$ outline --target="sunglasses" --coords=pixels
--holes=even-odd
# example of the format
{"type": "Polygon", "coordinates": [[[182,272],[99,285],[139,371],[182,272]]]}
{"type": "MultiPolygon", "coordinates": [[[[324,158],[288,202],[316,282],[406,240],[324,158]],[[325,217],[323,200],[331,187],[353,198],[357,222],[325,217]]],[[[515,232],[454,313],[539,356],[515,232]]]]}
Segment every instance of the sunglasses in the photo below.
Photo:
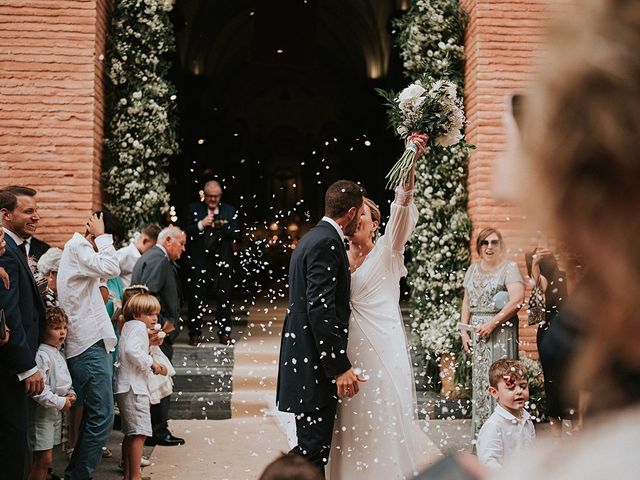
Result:
{"type": "Polygon", "coordinates": [[[480,241],[480,246],[485,246],[485,247],[490,245],[496,247],[494,246],[498,246],[500,244],[500,240],[495,239],[490,241],[485,239],[480,241]]]}

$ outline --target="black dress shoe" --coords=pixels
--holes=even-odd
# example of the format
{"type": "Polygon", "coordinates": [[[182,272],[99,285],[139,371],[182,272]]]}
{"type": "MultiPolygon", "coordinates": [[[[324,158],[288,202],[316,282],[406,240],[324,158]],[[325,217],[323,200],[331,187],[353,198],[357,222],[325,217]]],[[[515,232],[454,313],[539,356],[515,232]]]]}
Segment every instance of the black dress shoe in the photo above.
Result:
{"type": "Polygon", "coordinates": [[[152,437],[148,438],[144,441],[146,446],[174,446],[183,445],[186,441],[182,438],[176,437],[170,434],[160,438],[152,437]]]}

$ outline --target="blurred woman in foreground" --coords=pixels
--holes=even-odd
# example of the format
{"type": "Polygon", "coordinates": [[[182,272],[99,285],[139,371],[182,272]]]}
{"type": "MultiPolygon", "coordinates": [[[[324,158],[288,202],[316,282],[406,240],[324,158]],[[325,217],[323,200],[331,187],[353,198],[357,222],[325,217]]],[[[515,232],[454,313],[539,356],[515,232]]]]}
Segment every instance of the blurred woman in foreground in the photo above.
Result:
{"type": "Polygon", "coordinates": [[[499,478],[512,478],[515,472],[520,478],[628,478],[640,469],[640,458],[633,448],[640,443],[640,246],[640,216],[637,211],[640,200],[640,9],[638,0],[583,0],[576,2],[554,29],[545,67],[524,107],[524,122],[521,131],[520,173],[530,188],[525,198],[537,198],[537,211],[569,249],[580,255],[592,273],[584,278],[572,301],[572,306],[586,323],[584,344],[577,356],[569,389],[580,389],[591,393],[590,419],[586,422],[584,431],[573,443],[531,449],[499,478]]]}

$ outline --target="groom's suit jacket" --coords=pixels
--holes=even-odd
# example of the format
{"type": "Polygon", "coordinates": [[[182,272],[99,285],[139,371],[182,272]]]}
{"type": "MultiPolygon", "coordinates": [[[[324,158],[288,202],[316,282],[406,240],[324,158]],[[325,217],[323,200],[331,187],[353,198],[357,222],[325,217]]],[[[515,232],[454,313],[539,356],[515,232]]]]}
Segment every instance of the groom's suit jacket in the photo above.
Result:
{"type": "Polygon", "coordinates": [[[350,312],[350,272],[345,246],[333,225],[321,220],[317,225],[308,232],[299,243],[292,256],[289,271],[289,302],[282,332],[277,391],[278,410],[295,413],[309,412],[338,400],[334,377],[352,368],[346,353],[350,312]]]}

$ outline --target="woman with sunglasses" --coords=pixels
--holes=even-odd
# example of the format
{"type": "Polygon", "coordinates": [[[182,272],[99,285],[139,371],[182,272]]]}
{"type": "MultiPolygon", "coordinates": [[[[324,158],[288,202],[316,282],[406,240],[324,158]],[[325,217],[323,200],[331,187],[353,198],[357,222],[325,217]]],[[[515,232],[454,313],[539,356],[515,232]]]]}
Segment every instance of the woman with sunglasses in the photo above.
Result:
{"type": "Polygon", "coordinates": [[[472,353],[472,381],[473,387],[472,414],[473,440],[480,429],[495,408],[495,402],[488,393],[489,386],[488,371],[491,364],[498,359],[505,358],[518,359],[518,320],[516,315],[524,300],[525,285],[521,274],[516,263],[503,259],[504,246],[502,236],[499,231],[493,228],[485,228],[479,234],[476,241],[476,250],[480,258],[478,262],[472,264],[467,271],[464,280],[464,295],[461,313],[461,322],[473,326],[472,339],[466,331],[461,331],[462,343],[466,353],[472,353]]]}

